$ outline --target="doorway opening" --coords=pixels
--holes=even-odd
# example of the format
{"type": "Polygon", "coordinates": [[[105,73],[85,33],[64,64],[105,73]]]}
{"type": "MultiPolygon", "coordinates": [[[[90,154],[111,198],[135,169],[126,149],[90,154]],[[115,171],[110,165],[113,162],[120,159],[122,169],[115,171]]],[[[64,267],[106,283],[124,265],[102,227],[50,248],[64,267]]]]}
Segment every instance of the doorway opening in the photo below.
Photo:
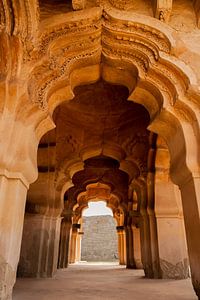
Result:
{"type": "Polygon", "coordinates": [[[82,228],[83,232],[81,244],[81,261],[90,262],[113,262],[118,263],[118,245],[116,227],[116,222],[113,217],[113,213],[111,209],[107,207],[104,201],[93,202],[91,201],[88,206],[88,208],[83,211],[82,224],[82,228]]]}

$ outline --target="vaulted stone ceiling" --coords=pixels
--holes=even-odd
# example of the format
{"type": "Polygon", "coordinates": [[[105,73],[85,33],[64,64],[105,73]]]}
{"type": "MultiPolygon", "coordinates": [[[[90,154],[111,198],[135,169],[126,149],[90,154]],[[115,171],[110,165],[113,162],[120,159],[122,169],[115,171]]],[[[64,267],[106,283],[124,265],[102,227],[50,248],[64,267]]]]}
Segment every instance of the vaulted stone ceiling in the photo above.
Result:
{"type": "Polygon", "coordinates": [[[95,151],[99,154],[105,153],[105,149],[110,149],[110,155],[119,159],[125,156],[132,155],[133,150],[138,153],[133,154],[134,159],[142,159],[146,154],[146,144],[148,144],[148,135],[146,128],[149,122],[149,118],[148,114],[142,106],[127,101],[128,95],[128,91],[125,87],[114,85],[110,85],[104,82],[99,82],[86,86],[80,86],[75,89],[75,98],[71,101],[60,106],[55,113],[55,122],[57,125],[56,133],[57,155],[57,168],[61,166],[64,160],[74,159],[80,157],[84,160],[88,156],[87,152],[95,151]],[[133,147],[137,148],[136,143],[141,144],[139,152],[133,147]],[[117,158],[115,153],[115,152],[119,153],[117,158]],[[132,143],[131,150],[129,144],[132,143]]]}
{"type": "Polygon", "coordinates": [[[73,100],[64,103],[57,108],[54,114],[54,120],[57,128],[44,137],[41,141],[38,152],[38,163],[39,177],[36,183],[31,187],[28,198],[28,202],[37,203],[41,205],[55,203],[55,193],[51,188],[47,192],[47,185],[56,186],[61,177],[63,184],[70,179],[73,186],[74,197],[77,197],[80,192],[84,191],[88,183],[101,182],[110,185],[112,190],[122,201],[127,202],[129,184],[136,178],[140,176],[146,176],[147,170],[147,161],[149,149],[149,132],[147,129],[149,122],[149,115],[143,106],[127,100],[129,95],[128,89],[123,86],[110,84],[101,80],[95,83],[89,85],[79,86],[74,89],[75,96],[73,100]]]}

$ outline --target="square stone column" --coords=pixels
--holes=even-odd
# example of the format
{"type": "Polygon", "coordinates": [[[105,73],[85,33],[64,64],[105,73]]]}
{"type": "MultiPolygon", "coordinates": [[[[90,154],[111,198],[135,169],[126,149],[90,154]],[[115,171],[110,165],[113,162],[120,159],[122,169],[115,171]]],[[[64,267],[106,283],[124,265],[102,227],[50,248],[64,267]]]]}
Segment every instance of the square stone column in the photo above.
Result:
{"type": "Polygon", "coordinates": [[[135,269],[136,267],[134,255],[134,251],[133,236],[132,227],[133,226],[129,225],[125,227],[126,237],[126,264],[127,268],[135,269]]]}
{"type": "Polygon", "coordinates": [[[160,182],[159,183],[157,179],[155,186],[155,212],[157,224],[158,245],[159,253],[159,261],[161,272],[161,277],[165,279],[183,279],[189,277],[189,266],[187,250],[184,227],[184,223],[183,218],[181,202],[181,196],[177,186],[174,185],[170,180],[167,182],[160,182]]]}
{"type": "Polygon", "coordinates": [[[61,217],[54,217],[36,214],[26,214],[25,217],[22,243],[20,259],[18,270],[18,275],[21,277],[52,277],[55,273],[57,269],[58,257],[58,253],[60,233],[60,227],[61,217]]]}
{"type": "Polygon", "coordinates": [[[77,241],[77,245],[76,258],[76,262],[82,261],[81,260],[81,245],[83,232],[78,231],[80,232],[78,232],[77,241]]]}
{"type": "Polygon", "coordinates": [[[140,228],[141,248],[141,254],[142,262],[146,278],[155,278],[154,273],[152,260],[151,243],[150,226],[149,217],[145,208],[144,207],[141,211],[140,222],[140,228]]]}
{"type": "Polygon", "coordinates": [[[69,263],[74,263],[76,262],[77,254],[77,250],[78,234],[78,229],[80,228],[80,224],[73,224],[72,229],[71,237],[70,242],[70,248],[69,259],[69,263]]]}
{"type": "Polygon", "coordinates": [[[156,170],[155,173],[155,188],[154,192],[155,196],[155,214],[157,226],[158,260],[161,278],[174,279],[183,279],[189,277],[189,266],[183,219],[183,212],[180,192],[178,188],[172,181],[170,175],[170,158],[169,151],[163,139],[159,138],[157,140],[157,147],[155,163],[156,170]]]}
{"type": "Polygon", "coordinates": [[[121,265],[126,265],[126,245],[125,241],[126,239],[124,226],[117,226],[116,229],[117,229],[118,239],[118,247],[119,263],[121,265]]]}
{"type": "Polygon", "coordinates": [[[25,203],[26,201],[27,187],[24,183],[20,178],[10,178],[11,174],[0,175],[0,226],[1,230],[0,239],[0,300],[7,300],[12,299],[12,290],[16,279],[16,275],[17,265],[19,260],[20,250],[24,216],[25,203]]]}
{"type": "Polygon", "coordinates": [[[200,176],[191,177],[187,181],[180,185],[184,217],[187,243],[189,259],[190,264],[192,281],[194,289],[199,299],[200,299],[200,176]]]}
{"type": "Polygon", "coordinates": [[[143,269],[143,267],[141,257],[141,248],[140,233],[140,229],[135,226],[132,226],[133,236],[134,252],[134,257],[135,261],[136,269],[143,269]]]}
{"type": "Polygon", "coordinates": [[[59,249],[59,253],[58,268],[67,268],[68,264],[69,252],[70,248],[69,250],[70,239],[71,235],[72,223],[71,219],[63,218],[61,223],[60,240],[59,249]]]}

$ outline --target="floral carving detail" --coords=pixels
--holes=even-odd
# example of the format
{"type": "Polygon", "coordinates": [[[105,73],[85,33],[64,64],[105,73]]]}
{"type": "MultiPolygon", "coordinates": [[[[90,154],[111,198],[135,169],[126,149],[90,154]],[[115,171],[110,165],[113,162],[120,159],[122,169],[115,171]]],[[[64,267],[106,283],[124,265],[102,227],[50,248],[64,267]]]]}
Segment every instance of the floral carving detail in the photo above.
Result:
{"type": "Polygon", "coordinates": [[[175,265],[165,260],[161,259],[160,260],[160,265],[162,273],[162,277],[165,279],[181,279],[188,278],[189,276],[189,268],[188,259],[184,259],[183,261],[179,262],[176,264],[175,265]]]}

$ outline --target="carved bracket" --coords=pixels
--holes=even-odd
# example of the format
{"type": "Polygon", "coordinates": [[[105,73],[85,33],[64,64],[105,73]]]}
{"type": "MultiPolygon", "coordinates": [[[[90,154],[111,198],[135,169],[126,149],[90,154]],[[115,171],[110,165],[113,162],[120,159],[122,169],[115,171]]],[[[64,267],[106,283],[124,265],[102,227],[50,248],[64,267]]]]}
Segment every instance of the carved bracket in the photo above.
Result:
{"type": "Polygon", "coordinates": [[[159,19],[160,21],[168,23],[171,13],[172,9],[172,0],[156,0],[154,1],[155,13],[155,17],[159,19]]]}

